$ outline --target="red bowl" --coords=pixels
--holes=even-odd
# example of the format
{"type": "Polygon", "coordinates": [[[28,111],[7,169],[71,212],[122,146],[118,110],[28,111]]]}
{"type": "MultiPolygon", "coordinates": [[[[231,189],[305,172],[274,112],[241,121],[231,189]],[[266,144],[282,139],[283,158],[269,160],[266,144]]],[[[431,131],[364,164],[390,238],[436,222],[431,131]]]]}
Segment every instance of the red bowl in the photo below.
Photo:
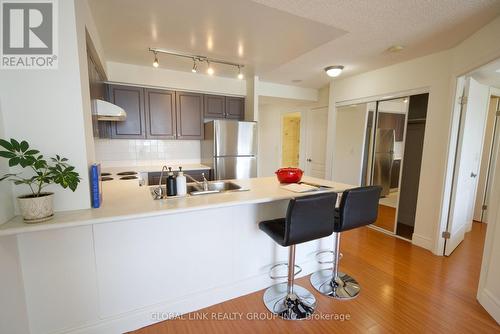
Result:
{"type": "Polygon", "coordinates": [[[296,183],[300,181],[302,177],[303,173],[303,171],[299,168],[293,168],[290,167],[286,168],[282,168],[278,169],[275,173],[280,183],[296,183]]]}

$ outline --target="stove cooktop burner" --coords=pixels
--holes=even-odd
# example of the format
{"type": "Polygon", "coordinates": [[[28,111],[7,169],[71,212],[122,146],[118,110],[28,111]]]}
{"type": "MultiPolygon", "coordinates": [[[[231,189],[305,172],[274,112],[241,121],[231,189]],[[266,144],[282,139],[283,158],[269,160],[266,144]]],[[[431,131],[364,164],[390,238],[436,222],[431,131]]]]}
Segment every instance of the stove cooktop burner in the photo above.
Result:
{"type": "Polygon", "coordinates": [[[125,171],[123,172],[117,173],[117,175],[122,176],[137,175],[137,172],[133,171],[125,171]]]}
{"type": "Polygon", "coordinates": [[[119,180],[127,180],[138,179],[138,177],[136,176],[124,176],[119,178],[121,179],[119,180]]]}
{"type": "Polygon", "coordinates": [[[112,177],[108,177],[104,176],[106,177],[101,177],[101,181],[110,181],[114,179],[112,177]]]}

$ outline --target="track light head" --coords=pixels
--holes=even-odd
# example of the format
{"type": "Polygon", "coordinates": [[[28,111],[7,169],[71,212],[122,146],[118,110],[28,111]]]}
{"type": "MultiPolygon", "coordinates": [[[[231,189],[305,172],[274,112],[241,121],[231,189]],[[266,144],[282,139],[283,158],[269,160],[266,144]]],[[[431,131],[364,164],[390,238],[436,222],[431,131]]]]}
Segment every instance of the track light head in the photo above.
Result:
{"type": "Polygon", "coordinates": [[[237,78],[240,80],[242,80],[244,77],[243,73],[241,71],[241,66],[238,65],[238,73],[237,78]]]}
{"type": "Polygon", "coordinates": [[[207,72],[209,75],[213,75],[214,74],[214,70],[211,65],[209,61],[207,61],[208,69],[207,67],[207,72]]]}
{"type": "Polygon", "coordinates": [[[192,73],[197,73],[197,62],[195,58],[193,58],[193,64],[192,73]]]}
{"type": "Polygon", "coordinates": [[[159,67],[159,63],[158,59],[157,52],[154,52],[154,56],[153,67],[157,68],[159,67]]]}

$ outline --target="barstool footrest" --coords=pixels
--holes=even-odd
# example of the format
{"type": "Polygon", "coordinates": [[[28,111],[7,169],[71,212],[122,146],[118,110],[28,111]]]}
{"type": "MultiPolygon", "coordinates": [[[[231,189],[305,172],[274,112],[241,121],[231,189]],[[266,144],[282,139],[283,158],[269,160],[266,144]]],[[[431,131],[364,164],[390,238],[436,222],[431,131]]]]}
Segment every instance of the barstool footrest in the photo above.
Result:
{"type": "MultiPolygon", "coordinates": [[[[334,263],[333,259],[332,261],[327,261],[321,260],[321,256],[324,254],[331,254],[334,256],[335,256],[335,252],[331,250],[321,250],[317,252],[316,253],[315,255],[317,263],[322,264],[332,264],[334,263]]],[[[339,260],[343,257],[343,253],[339,253],[339,260]]]]}
{"type": "MultiPolygon", "coordinates": [[[[288,262],[281,262],[272,266],[269,270],[269,277],[272,279],[281,279],[288,278],[288,275],[278,276],[276,276],[272,275],[273,270],[281,266],[285,266],[288,267],[288,262]]],[[[297,270],[294,270],[294,277],[301,273],[302,272],[302,268],[298,265],[295,264],[293,268],[297,270]]]]}

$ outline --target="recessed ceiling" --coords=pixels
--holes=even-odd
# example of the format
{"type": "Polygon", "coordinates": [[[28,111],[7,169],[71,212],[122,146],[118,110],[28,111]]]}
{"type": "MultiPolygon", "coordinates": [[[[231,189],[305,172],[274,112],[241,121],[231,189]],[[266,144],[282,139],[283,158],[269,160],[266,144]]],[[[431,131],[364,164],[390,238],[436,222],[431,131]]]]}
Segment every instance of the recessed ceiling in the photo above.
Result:
{"type": "MultiPolygon", "coordinates": [[[[91,9],[99,32],[107,60],[133,64],[150,66],[153,58],[147,51],[148,46],[200,54],[247,64],[246,73],[256,73],[262,80],[306,87],[319,88],[328,83],[329,79],[322,70],[325,66],[337,64],[346,65],[340,78],[440,51],[454,46],[475,32],[500,14],[500,0],[437,0],[433,1],[411,0],[253,0],[140,0],[90,0],[91,9]],[[405,45],[404,51],[395,53],[386,52],[391,45],[405,45]]],[[[192,64],[189,59],[179,59],[168,56],[160,56],[160,67],[190,72],[192,64]]],[[[231,76],[236,75],[234,69],[218,67],[215,75],[231,76]]]]}
{"type": "MultiPolygon", "coordinates": [[[[167,49],[216,58],[246,65],[245,73],[265,73],[323,44],[341,36],[345,32],[330,25],[313,21],[247,0],[168,0],[91,0],[90,5],[107,60],[142,65],[152,65],[153,55],[147,51],[149,47],[167,49]]],[[[159,54],[160,67],[191,72],[192,60],[159,54]]],[[[235,76],[238,71],[233,68],[212,63],[217,75],[228,76],[235,76]]],[[[206,64],[200,64],[200,71],[206,70],[206,64]]]]}
{"type": "Polygon", "coordinates": [[[345,69],[341,77],[344,77],[444,50],[454,46],[475,32],[500,14],[500,0],[436,0],[432,1],[412,0],[377,0],[373,1],[355,0],[253,0],[259,3],[316,21],[335,26],[349,32],[341,37],[309,52],[278,68],[261,76],[264,80],[286,82],[298,77],[304,79],[300,86],[320,87],[329,81],[321,70],[326,66],[336,64],[345,64],[345,69]],[[386,48],[397,44],[406,46],[403,51],[396,53],[388,53],[386,48]]]}

